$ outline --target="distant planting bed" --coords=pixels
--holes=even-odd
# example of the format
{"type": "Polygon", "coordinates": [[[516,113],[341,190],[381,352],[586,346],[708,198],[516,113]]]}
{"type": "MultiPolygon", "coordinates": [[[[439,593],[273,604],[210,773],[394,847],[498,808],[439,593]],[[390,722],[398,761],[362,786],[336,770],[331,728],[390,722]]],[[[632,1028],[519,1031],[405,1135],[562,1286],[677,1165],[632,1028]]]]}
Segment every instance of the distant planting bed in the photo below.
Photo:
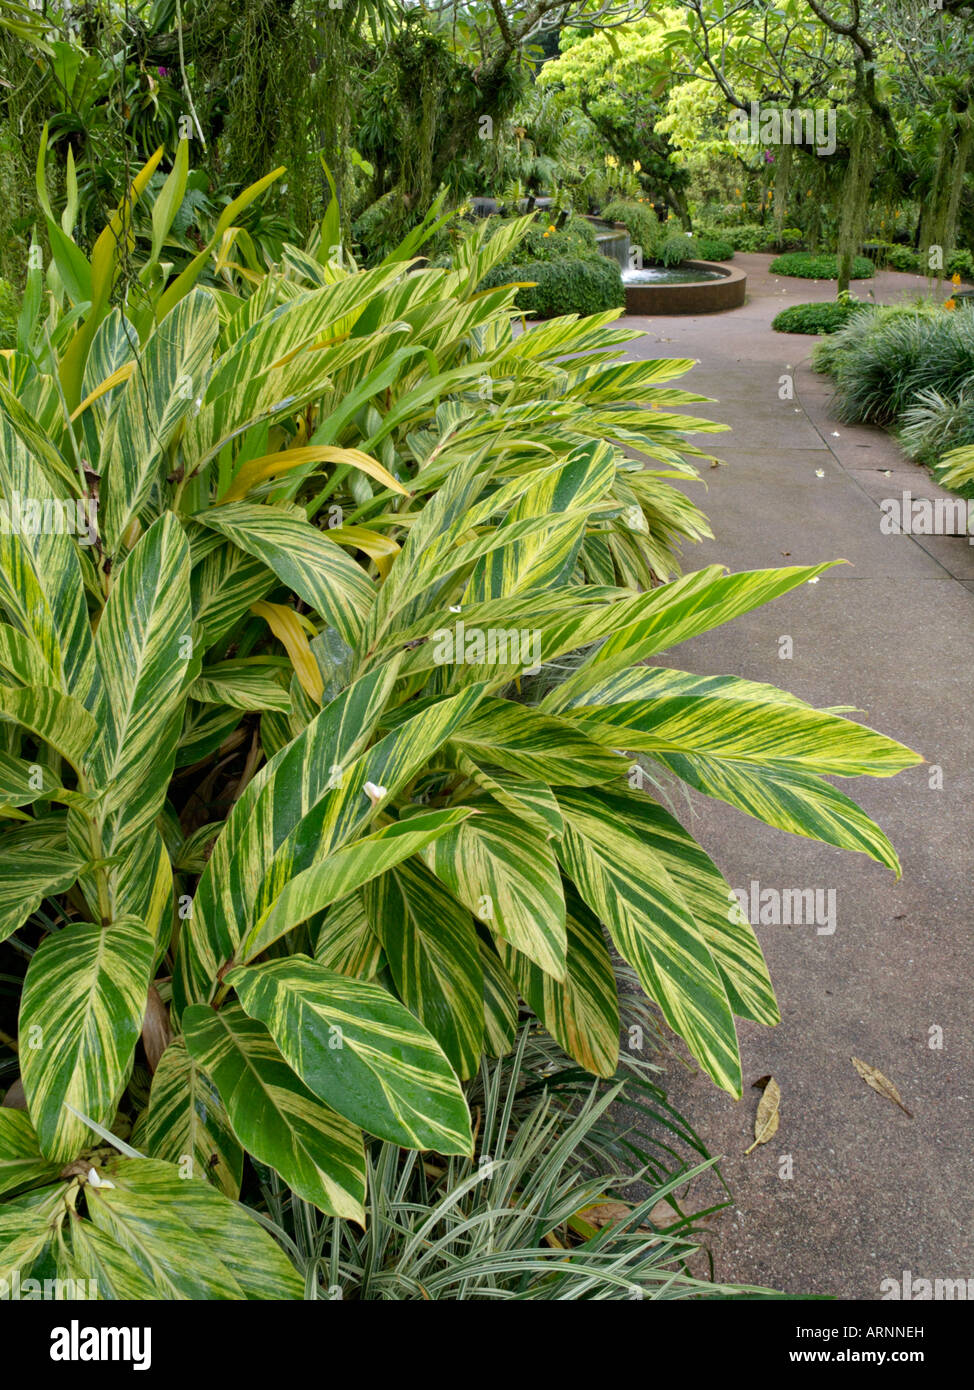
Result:
{"type": "Polygon", "coordinates": [[[856,301],[839,301],[819,303],[805,303],[790,306],[779,313],[772,322],[772,328],[778,332],[813,335],[834,333],[844,327],[855,315],[872,306],[856,301]]]}
{"type": "MultiPolygon", "coordinates": [[[[792,252],[776,257],[770,264],[769,269],[772,273],[793,277],[820,280],[838,278],[838,261],[836,255],[805,252],[792,252]]],[[[865,257],[858,256],[853,259],[851,279],[871,279],[876,271],[873,263],[865,257]]]]}

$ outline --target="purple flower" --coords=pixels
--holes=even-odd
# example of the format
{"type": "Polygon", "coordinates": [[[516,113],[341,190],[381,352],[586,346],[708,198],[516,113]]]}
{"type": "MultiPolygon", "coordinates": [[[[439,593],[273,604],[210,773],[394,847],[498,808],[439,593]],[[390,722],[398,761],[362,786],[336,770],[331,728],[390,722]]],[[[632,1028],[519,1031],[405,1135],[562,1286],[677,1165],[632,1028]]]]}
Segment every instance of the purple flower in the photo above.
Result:
{"type": "Polygon", "coordinates": [[[764,151],[764,159],[765,163],[770,164],[774,163],[774,154],[769,150],[764,151]]]}
{"type": "Polygon", "coordinates": [[[169,73],[169,69],[165,67],[160,66],[156,68],[159,75],[164,78],[168,77],[169,73]]]}

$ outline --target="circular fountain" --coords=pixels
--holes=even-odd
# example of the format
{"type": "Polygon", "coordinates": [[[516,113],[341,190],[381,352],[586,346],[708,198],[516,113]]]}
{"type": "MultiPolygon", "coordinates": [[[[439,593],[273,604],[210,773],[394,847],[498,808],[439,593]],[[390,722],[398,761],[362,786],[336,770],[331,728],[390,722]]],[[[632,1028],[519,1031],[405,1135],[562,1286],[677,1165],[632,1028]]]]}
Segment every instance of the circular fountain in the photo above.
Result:
{"type": "Polygon", "coordinates": [[[746,295],[746,274],[723,264],[703,261],[689,261],[677,266],[650,265],[638,268],[630,267],[630,237],[624,225],[595,218],[587,218],[594,229],[599,252],[619,264],[624,288],[627,313],[634,315],[680,315],[718,312],[744,305],[746,295]]]}

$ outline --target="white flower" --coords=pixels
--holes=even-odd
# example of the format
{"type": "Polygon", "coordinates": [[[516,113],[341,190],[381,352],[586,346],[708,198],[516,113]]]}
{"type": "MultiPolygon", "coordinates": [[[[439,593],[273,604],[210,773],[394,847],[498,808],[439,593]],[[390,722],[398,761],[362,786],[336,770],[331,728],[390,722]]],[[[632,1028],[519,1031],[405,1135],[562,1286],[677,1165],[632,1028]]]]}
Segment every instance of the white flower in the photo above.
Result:
{"type": "Polygon", "coordinates": [[[375,805],[387,796],[387,789],[368,780],[364,785],[363,791],[370,799],[373,805],[375,805]]]}

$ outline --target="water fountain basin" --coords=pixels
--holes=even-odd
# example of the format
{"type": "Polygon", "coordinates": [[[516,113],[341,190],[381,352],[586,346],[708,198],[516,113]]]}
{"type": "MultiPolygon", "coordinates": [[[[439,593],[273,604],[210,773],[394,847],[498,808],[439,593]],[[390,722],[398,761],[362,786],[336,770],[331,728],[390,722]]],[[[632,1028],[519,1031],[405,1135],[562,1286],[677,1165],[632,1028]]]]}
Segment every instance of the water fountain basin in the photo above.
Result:
{"type": "Polygon", "coordinates": [[[651,266],[622,272],[627,313],[631,315],[682,315],[720,312],[745,304],[747,278],[745,272],[722,264],[702,261],[688,261],[676,267],[651,266]]]}

